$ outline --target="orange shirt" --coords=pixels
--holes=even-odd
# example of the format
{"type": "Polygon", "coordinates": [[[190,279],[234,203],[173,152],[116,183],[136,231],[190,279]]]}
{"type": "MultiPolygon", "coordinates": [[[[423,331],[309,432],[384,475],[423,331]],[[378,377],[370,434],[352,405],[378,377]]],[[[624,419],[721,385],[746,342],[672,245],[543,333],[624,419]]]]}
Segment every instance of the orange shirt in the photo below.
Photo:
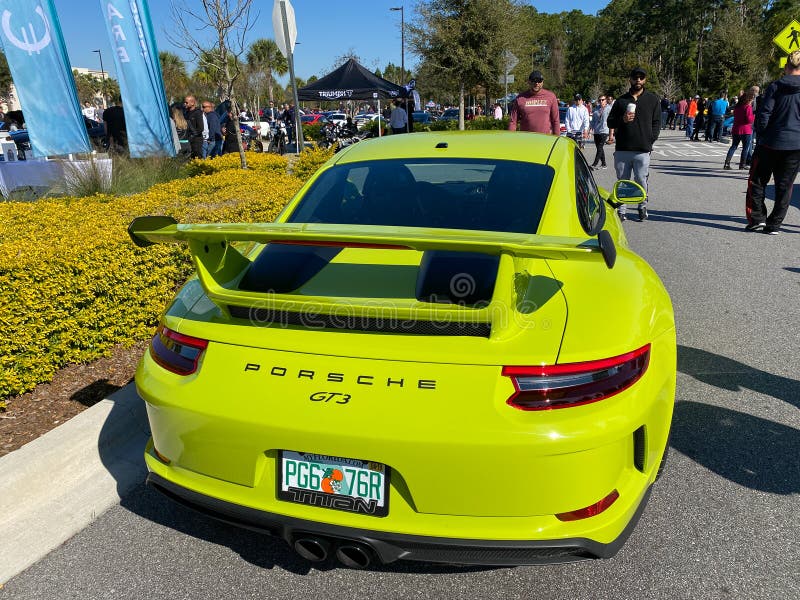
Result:
{"type": "Polygon", "coordinates": [[[697,103],[695,99],[692,99],[689,105],[687,112],[687,116],[690,118],[695,118],[697,114],[698,110],[697,107],[697,103]]]}

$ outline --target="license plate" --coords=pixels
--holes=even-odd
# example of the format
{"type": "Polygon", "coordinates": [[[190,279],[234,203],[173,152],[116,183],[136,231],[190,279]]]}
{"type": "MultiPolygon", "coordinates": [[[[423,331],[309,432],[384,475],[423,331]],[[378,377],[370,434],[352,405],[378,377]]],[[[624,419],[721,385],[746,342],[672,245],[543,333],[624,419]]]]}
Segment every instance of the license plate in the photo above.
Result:
{"type": "Polygon", "coordinates": [[[277,493],[279,499],[304,504],[381,517],[388,515],[388,468],[382,464],[364,460],[290,451],[279,452],[277,493]]]}

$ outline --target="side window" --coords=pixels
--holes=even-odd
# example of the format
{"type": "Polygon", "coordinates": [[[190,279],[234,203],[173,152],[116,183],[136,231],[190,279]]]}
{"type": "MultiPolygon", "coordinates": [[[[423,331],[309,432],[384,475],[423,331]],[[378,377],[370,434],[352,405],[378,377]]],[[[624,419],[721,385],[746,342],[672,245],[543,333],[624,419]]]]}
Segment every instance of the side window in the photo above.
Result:
{"type": "Polygon", "coordinates": [[[576,200],[576,206],[579,219],[584,230],[590,235],[596,235],[602,228],[605,222],[605,206],[589,168],[581,152],[576,149],[575,154],[576,200]]]}

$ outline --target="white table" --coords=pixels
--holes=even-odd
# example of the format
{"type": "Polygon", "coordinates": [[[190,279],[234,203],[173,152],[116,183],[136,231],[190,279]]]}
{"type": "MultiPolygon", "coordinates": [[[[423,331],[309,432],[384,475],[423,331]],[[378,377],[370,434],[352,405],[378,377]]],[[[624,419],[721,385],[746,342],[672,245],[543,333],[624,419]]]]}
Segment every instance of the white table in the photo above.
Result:
{"type": "Polygon", "coordinates": [[[16,189],[27,187],[49,187],[81,172],[86,172],[94,164],[107,184],[111,181],[112,163],[110,158],[94,158],[93,161],[85,160],[32,160],[5,162],[0,162],[0,193],[6,199],[10,192],[16,189]]]}

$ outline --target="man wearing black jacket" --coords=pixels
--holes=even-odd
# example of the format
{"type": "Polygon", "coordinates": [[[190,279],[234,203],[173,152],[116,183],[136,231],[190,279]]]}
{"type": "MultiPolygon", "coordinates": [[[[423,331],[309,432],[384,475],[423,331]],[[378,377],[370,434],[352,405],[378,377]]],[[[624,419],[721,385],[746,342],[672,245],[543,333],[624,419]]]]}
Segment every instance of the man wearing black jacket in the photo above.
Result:
{"type": "MultiPolygon", "coordinates": [[[[633,179],[647,191],[647,183],[651,151],[661,129],[661,108],[659,99],[656,94],[645,90],[646,72],[638,66],[632,70],[630,76],[630,90],[615,101],[607,120],[608,128],[615,130],[616,145],[614,155],[615,170],[618,179],[633,179]]],[[[638,206],[639,221],[647,220],[647,200],[638,206]]],[[[621,220],[625,220],[625,204],[618,209],[621,220]]]]}
{"type": "Polygon", "coordinates": [[[777,235],[790,205],[794,182],[800,169],[800,49],[788,55],[783,77],[768,86],[760,109],[756,117],[755,125],[758,135],[758,143],[750,170],[746,198],[747,231],[763,230],[766,234],[777,235]],[[775,202],[771,213],[767,216],[764,200],[766,187],[773,175],[775,180],[775,202]]]}
{"type": "Polygon", "coordinates": [[[192,96],[186,96],[184,104],[185,117],[187,122],[187,134],[190,147],[191,158],[203,158],[203,132],[204,128],[203,117],[203,113],[197,105],[196,97],[192,96]]]}

